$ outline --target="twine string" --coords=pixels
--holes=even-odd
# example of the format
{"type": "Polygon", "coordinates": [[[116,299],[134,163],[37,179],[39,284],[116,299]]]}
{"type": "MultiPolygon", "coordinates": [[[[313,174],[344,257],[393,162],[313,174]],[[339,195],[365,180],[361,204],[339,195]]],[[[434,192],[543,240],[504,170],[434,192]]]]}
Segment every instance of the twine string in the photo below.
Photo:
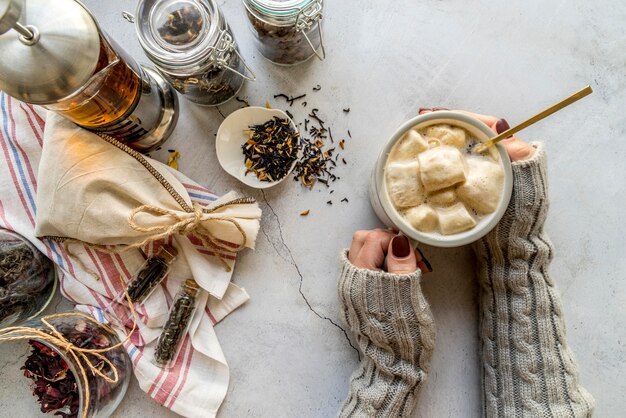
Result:
{"type": "MultiPolygon", "coordinates": [[[[236,253],[244,249],[248,238],[244,229],[236,219],[223,216],[215,216],[215,212],[225,207],[233,205],[254,203],[255,199],[245,198],[237,198],[211,208],[206,208],[196,203],[193,204],[193,212],[182,212],[186,216],[182,216],[180,211],[149,205],[143,205],[134,209],[128,216],[128,225],[134,230],[148,235],[142,241],[117,248],[101,245],[88,244],[101,252],[112,254],[118,254],[134,249],[143,247],[151,242],[167,238],[175,234],[187,235],[191,234],[198,238],[206,248],[211,248],[228,273],[233,270],[224,257],[223,252],[236,253]],[[215,236],[206,225],[212,222],[223,222],[231,224],[241,236],[241,242],[235,246],[230,246],[215,236]],[[170,218],[173,222],[166,222],[159,225],[147,226],[141,225],[137,219],[140,214],[156,215],[170,218]]],[[[80,267],[93,276],[98,276],[91,270],[70,250],[69,245],[73,243],[84,243],[77,240],[70,239],[63,241],[64,248],[70,257],[78,261],[80,267]]]]}
{"type": "Polygon", "coordinates": [[[241,199],[237,199],[208,210],[199,204],[193,203],[193,216],[181,216],[179,211],[148,205],[143,205],[134,209],[129,216],[128,221],[129,226],[136,231],[151,234],[146,239],[131,246],[142,247],[149,242],[166,238],[174,234],[186,235],[191,234],[197,237],[205,247],[213,249],[216,255],[227,271],[232,269],[224,258],[222,251],[237,253],[245,248],[245,244],[247,240],[247,234],[237,220],[227,217],[209,216],[222,207],[241,203],[241,199]],[[241,243],[234,247],[228,247],[213,235],[203,222],[226,222],[234,226],[241,236],[241,243]],[[174,223],[168,223],[152,226],[143,226],[138,223],[137,216],[142,213],[168,217],[174,220],[174,223]]]}

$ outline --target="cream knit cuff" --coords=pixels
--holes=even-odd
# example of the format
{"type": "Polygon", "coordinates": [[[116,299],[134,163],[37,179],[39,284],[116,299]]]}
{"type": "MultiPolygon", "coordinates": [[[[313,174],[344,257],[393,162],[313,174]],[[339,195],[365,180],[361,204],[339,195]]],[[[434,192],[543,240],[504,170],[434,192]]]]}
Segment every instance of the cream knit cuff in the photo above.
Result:
{"type": "Polygon", "coordinates": [[[522,417],[589,417],[593,411],[594,400],[582,386],[578,377],[578,369],[566,340],[563,312],[558,292],[548,272],[548,267],[554,253],[554,248],[543,230],[548,208],[545,153],[541,144],[534,144],[537,149],[531,159],[513,163],[514,186],[511,201],[501,221],[490,233],[474,244],[478,265],[478,279],[481,286],[480,297],[480,327],[484,415],[489,418],[522,417]]]}
{"type": "Polygon", "coordinates": [[[342,252],[342,270],[339,282],[339,297],[344,320],[354,334],[363,356],[361,363],[351,378],[349,394],[340,412],[339,417],[409,417],[414,406],[416,392],[425,379],[434,345],[435,329],[432,314],[421,290],[421,274],[419,270],[411,274],[395,274],[354,267],[347,257],[347,249],[342,252]]]}

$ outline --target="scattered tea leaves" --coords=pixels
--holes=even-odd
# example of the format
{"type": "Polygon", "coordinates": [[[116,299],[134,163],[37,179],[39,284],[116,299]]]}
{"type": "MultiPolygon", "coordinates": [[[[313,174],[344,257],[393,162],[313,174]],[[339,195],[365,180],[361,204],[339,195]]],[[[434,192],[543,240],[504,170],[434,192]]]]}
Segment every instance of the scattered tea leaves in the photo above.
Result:
{"type": "Polygon", "coordinates": [[[280,93],[273,96],[275,98],[283,98],[288,102],[290,106],[293,106],[293,103],[297,100],[299,100],[307,96],[304,94],[294,97],[290,97],[284,94],[280,93]]]}
{"type": "Polygon", "coordinates": [[[236,99],[236,101],[244,104],[245,106],[246,107],[250,107],[250,103],[246,99],[242,99],[237,96],[236,99]]]}
{"type": "Polygon", "coordinates": [[[320,109],[314,108],[308,116],[317,121],[320,126],[320,128],[325,128],[324,126],[325,122],[316,114],[320,111],[318,110],[320,109]]]}

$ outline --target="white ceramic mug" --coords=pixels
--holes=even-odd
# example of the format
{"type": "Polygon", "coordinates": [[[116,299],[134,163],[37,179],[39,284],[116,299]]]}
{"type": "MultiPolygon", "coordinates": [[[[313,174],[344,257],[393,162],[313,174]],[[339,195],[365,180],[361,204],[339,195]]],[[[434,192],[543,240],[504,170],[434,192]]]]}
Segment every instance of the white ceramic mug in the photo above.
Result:
{"type": "Polygon", "coordinates": [[[511,197],[513,180],[510,160],[505,147],[501,144],[496,144],[495,148],[504,170],[504,180],[503,191],[496,210],[492,213],[484,216],[477,221],[477,225],[471,229],[460,233],[449,235],[443,235],[436,232],[428,233],[419,231],[413,227],[401,216],[392,203],[387,192],[384,177],[385,166],[390,152],[393,147],[403,136],[406,132],[412,129],[420,130],[431,125],[440,124],[447,124],[464,128],[475,138],[483,142],[496,135],[490,128],[477,119],[460,113],[449,111],[437,111],[418,116],[411,119],[398,128],[388,141],[379,156],[372,174],[369,192],[370,202],[379,219],[387,226],[403,233],[414,241],[438,247],[456,247],[474,242],[488,233],[499,222],[507,207],[511,197]]]}

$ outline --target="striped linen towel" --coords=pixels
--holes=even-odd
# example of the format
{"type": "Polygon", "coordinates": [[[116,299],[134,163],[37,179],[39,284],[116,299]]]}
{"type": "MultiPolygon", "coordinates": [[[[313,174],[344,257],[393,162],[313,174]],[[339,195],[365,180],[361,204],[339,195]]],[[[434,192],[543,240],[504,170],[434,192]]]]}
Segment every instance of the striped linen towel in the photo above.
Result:
{"type": "MultiPolygon", "coordinates": [[[[118,254],[106,254],[86,247],[76,254],[86,267],[97,273],[101,279],[97,281],[66,253],[61,245],[51,240],[41,240],[35,237],[37,174],[42,150],[45,122],[47,111],[18,101],[0,91],[0,154],[4,163],[0,167],[0,228],[15,231],[30,241],[56,264],[62,294],[76,305],[78,310],[91,313],[97,320],[106,321],[102,308],[109,306],[123,290],[120,275],[126,283],[145,260],[139,251],[118,254]]],[[[164,284],[143,304],[137,307],[139,319],[138,329],[125,344],[134,366],[134,372],[141,388],[159,403],[175,412],[188,417],[214,417],[226,395],[229,379],[229,369],[214,330],[214,326],[249,299],[246,291],[230,282],[221,300],[204,293],[207,298],[204,310],[198,309],[175,365],[166,371],[154,365],[150,360],[162,325],[167,317],[168,307],[181,282],[193,275],[183,256],[178,258],[164,284]]],[[[184,186],[193,202],[208,206],[219,198],[172,168],[172,173],[184,186]]],[[[217,259],[197,241],[191,240],[196,249],[208,259],[217,259]]],[[[158,249],[155,243],[144,249],[148,256],[158,249]]],[[[229,254],[225,256],[234,263],[236,254],[229,254]]]]}

